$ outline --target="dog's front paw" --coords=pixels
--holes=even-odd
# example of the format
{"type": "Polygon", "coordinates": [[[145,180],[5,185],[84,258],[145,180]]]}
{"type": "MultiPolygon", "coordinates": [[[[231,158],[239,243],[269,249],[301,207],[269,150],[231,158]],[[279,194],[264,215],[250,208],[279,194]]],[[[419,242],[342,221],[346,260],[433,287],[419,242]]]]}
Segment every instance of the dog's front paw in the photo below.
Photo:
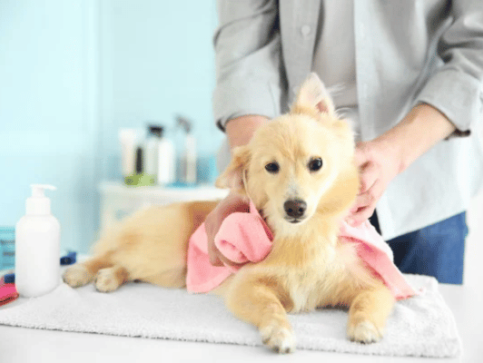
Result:
{"type": "Polygon", "coordinates": [[[364,320],[355,324],[349,325],[348,330],[348,336],[351,341],[359,342],[365,344],[377,342],[382,338],[382,334],[372,322],[368,320],[364,320]]]}
{"type": "Polygon", "coordinates": [[[67,268],[63,275],[63,281],[67,284],[72,287],[78,287],[83,286],[91,282],[95,278],[87,269],[84,265],[80,264],[76,264],[67,268]]]}
{"type": "Polygon", "coordinates": [[[262,337],[263,343],[278,353],[291,353],[295,351],[296,343],[295,335],[290,327],[284,327],[277,323],[273,323],[259,330],[262,337]]]}
{"type": "Polygon", "coordinates": [[[115,274],[114,273],[112,268],[105,268],[100,270],[99,270],[96,278],[95,285],[96,289],[101,292],[110,292],[114,291],[119,288],[120,284],[115,274]]]}

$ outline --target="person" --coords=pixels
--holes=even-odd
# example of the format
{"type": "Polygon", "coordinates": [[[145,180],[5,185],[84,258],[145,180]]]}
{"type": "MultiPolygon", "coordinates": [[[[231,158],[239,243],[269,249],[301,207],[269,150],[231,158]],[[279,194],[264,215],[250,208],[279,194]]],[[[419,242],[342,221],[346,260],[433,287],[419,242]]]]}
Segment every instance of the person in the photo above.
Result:
{"type": "MultiPolygon", "coordinates": [[[[465,221],[465,210],[483,182],[483,152],[478,135],[483,115],[483,2],[479,0],[388,1],[312,0],[301,2],[294,0],[262,0],[240,1],[218,0],[219,26],[214,36],[217,80],[213,98],[213,110],[218,127],[226,133],[227,140],[221,152],[222,167],[227,164],[230,149],[247,143],[260,125],[285,112],[294,98],[298,86],[311,71],[316,72],[328,87],[334,90],[334,103],[340,113],[354,121],[357,141],[355,162],[360,166],[361,190],[347,220],[355,227],[369,218],[394,251],[395,264],[404,272],[435,276],[439,282],[461,284],[463,280],[464,246],[468,231],[465,221]]],[[[246,210],[247,206],[239,196],[230,194],[206,219],[211,264],[232,263],[217,251],[213,239],[223,219],[234,211],[246,210]]]]}

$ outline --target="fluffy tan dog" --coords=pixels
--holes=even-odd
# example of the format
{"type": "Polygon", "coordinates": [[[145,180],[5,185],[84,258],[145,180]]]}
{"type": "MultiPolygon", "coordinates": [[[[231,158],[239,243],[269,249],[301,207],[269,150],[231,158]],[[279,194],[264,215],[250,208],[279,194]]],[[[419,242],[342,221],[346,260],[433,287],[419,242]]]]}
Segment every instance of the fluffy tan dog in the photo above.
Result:
{"type": "MultiPolygon", "coordinates": [[[[264,343],[278,352],[286,353],[295,350],[295,337],[287,317],[287,312],[309,311],[319,307],[338,306],[349,308],[347,335],[352,340],[365,343],[378,341],[382,336],[386,320],[394,305],[394,297],[381,281],[375,277],[358,257],[355,244],[343,244],[338,241],[339,224],[353,204],[359,188],[358,171],[354,163],[354,146],[353,134],[348,124],[336,116],[332,102],[323,85],[314,73],[304,83],[289,114],[279,117],[259,128],[248,145],[236,149],[230,165],[217,181],[219,186],[228,187],[250,197],[261,212],[274,234],[273,247],[266,259],[256,264],[248,263],[214,291],[223,297],[227,306],[237,317],[258,327],[264,343]]],[[[64,281],[74,288],[94,281],[98,291],[114,291],[127,281],[139,280],[167,287],[185,287],[187,244],[190,236],[215,206],[215,202],[194,202],[146,209],[125,220],[118,228],[106,233],[95,246],[94,257],[87,261],[70,267],[64,275],[64,281]]]]}

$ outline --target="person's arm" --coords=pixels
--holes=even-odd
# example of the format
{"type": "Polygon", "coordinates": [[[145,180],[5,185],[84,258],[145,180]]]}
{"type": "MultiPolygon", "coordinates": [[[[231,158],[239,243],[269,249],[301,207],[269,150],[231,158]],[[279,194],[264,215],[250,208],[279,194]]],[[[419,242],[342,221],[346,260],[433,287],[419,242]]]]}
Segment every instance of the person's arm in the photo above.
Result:
{"type": "MultiPolygon", "coordinates": [[[[263,123],[281,113],[281,101],[285,93],[281,56],[280,35],[278,24],[278,2],[274,0],[254,0],[248,1],[218,0],[219,26],[214,36],[217,81],[213,98],[213,110],[217,126],[227,134],[230,149],[247,144],[255,131],[263,123]]],[[[243,197],[231,192],[206,218],[205,223],[208,240],[208,251],[211,264],[218,266],[222,264],[235,265],[218,251],[214,243],[214,238],[226,216],[234,212],[248,210],[247,201],[243,197]]]]}
{"type": "Polygon", "coordinates": [[[432,106],[444,115],[455,127],[455,133],[450,136],[468,136],[474,123],[483,121],[483,2],[479,0],[452,0],[451,5],[452,23],[443,33],[437,47],[437,56],[445,63],[428,80],[416,97],[414,104],[426,103],[432,106]]]}
{"type": "Polygon", "coordinates": [[[432,106],[425,104],[420,104],[412,109],[408,115],[397,125],[374,141],[382,149],[387,150],[391,150],[398,162],[395,166],[397,173],[401,173],[417,159],[437,143],[451,135],[456,129],[446,116],[432,106]]]}
{"type": "Polygon", "coordinates": [[[228,121],[249,115],[257,115],[272,118],[280,114],[282,102],[286,94],[286,83],[282,59],[279,23],[278,0],[249,0],[244,1],[218,0],[217,4],[219,19],[219,26],[215,33],[214,40],[216,63],[216,85],[213,97],[213,109],[216,125],[224,131],[228,121]]]}
{"type": "Polygon", "coordinates": [[[412,109],[410,113],[396,126],[372,141],[358,143],[356,150],[356,162],[360,169],[360,176],[361,184],[360,193],[347,220],[352,225],[357,226],[371,216],[379,199],[382,195],[390,181],[398,174],[402,172],[418,158],[438,142],[446,138],[454,132],[455,127],[443,114],[431,106],[425,104],[421,104],[412,109]]]}
{"type": "Polygon", "coordinates": [[[354,225],[358,225],[371,216],[379,199],[384,192],[389,182],[438,142],[451,137],[461,137],[469,135],[474,124],[483,121],[483,2],[479,0],[456,0],[451,2],[452,23],[443,34],[437,48],[437,54],[444,63],[428,80],[416,97],[414,107],[398,125],[374,140],[358,144],[356,151],[356,161],[361,169],[361,191],[347,221],[354,225]]]}

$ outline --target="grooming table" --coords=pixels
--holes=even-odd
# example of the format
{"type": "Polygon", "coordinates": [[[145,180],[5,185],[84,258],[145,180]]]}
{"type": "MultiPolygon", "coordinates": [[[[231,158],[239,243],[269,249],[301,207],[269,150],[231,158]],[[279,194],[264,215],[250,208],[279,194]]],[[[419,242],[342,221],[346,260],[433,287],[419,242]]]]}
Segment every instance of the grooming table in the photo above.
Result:
{"type": "MultiPolygon", "coordinates": [[[[266,361],[267,358],[291,361],[302,359],[306,362],[326,360],[333,362],[385,362],[394,360],[398,362],[406,362],[429,361],[425,358],[395,357],[325,352],[298,349],[293,355],[278,357],[266,348],[226,344],[200,343],[175,340],[130,338],[97,334],[84,334],[46,330],[27,329],[0,325],[0,358],[5,357],[10,362],[21,362],[38,361],[39,356],[35,352],[41,352],[41,361],[58,362],[67,357],[70,362],[98,361],[106,358],[116,357],[117,362],[132,362],[133,357],[137,361],[141,361],[143,357],[150,360],[155,357],[167,362],[196,361],[203,357],[210,361],[241,361],[266,361]]],[[[431,362],[473,362],[481,358],[483,337],[481,333],[482,314],[477,315],[483,301],[483,290],[479,295],[474,291],[469,291],[463,286],[439,285],[439,291],[454,314],[459,332],[463,340],[464,355],[459,358],[449,359],[431,359],[431,362]]],[[[25,303],[24,298],[0,308],[0,311],[25,303]]]]}

